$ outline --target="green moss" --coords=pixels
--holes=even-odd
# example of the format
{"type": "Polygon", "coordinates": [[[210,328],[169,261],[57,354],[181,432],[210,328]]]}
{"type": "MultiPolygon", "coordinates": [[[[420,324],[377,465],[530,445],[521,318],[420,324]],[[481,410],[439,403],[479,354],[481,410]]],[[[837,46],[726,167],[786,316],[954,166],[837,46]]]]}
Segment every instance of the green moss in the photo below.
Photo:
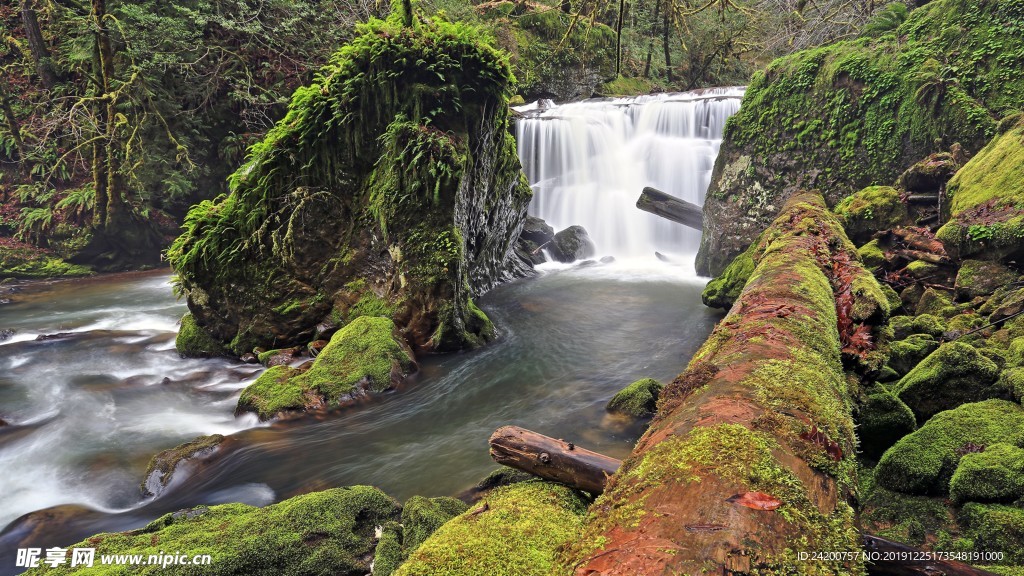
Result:
{"type": "Polygon", "coordinates": [[[628,78],[620,75],[613,80],[605,83],[598,87],[597,94],[610,97],[633,96],[653,93],[658,86],[654,81],[644,78],[628,78]]]}
{"type": "Polygon", "coordinates": [[[915,278],[921,280],[934,278],[941,268],[936,264],[921,260],[916,260],[910,263],[905,267],[908,273],[915,278]]]}
{"type": "Polygon", "coordinates": [[[446,522],[466,511],[468,507],[465,503],[453,498],[445,497],[426,498],[419,496],[414,496],[404,503],[401,519],[403,530],[403,549],[406,556],[415,550],[446,522]]]}
{"type": "Polygon", "coordinates": [[[252,384],[244,389],[239,399],[237,411],[254,411],[263,419],[272,418],[283,411],[304,409],[310,401],[307,395],[307,388],[295,381],[294,377],[299,374],[298,370],[285,365],[270,367],[252,384]]]}
{"type": "Polygon", "coordinates": [[[885,283],[880,283],[880,287],[890,306],[890,310],[894,312],[903,306],[902,300],[899,294],[892,287],[885,283]]]}
{"type": "Polygon", "coordinates": [[[969,503],[964,506],[958,516],[965,538],[973,544],[973,549],[983,551],[1001,552],[1005,555],[1003,562],[1009,565],[1024,564],[1024,508],[994,504],[985,504],[969,503]]]}
{"type": "MultiPolygon", "coordinates": [[[[378,489],[366,486],[356,486],[306,494],[261,509],[243,504],[228,504],[168,514],[137,531],[96,535],[69,548],[95,548],[97,557],[109,554],[135,554],[143,556],[180,553],[190,556],[208,554],[212,556],[211,564],[200,567],[203,575],[231,575],[276,576],[284,574],[363,576],[369,571],[368,559],[373,553],[375,527],[398,516],[398,504],[378,489]]],[[[108,574],[197,574],[195,566],[131,566],[75,567],[65,564],[53,569],[40,567],[27,573],[65,574],[70,573],[108,574]]]]}
{"type": "Polygon", "coordinates": [[[51,256],[40,250],[26,245],[22,248],[14,247],[0,247],[0,280],[11,278],[18,279],[34,279],[64,277],[76,277],[93,275],[93,271],[87,266],[71,264],[57,257],[51,256]]]}
{"type": "Polygon", "coordinates": [[[934,416],[919,429],[901,439],[883,455],[876,469],[877,483],[888,489],[913,494],[946,494],[948,483],[964,450],[972,444],[984,446],[998,442],[1024,445],[1024,409],[1012,402],[993,399],[961,406],[934,416]]]}
{"type": "Polygon", "coordinates": [[[879,282],[870,272],[863,270],[859,263],[851,263],[850,267],[858,271],[854,272],[851,284],[851,293],[854,299],[852,311],[852,319],[857,322],[865,322],[872,325],[884,324],[890,316],[891,308],[888,298],[881,288],[879,282]]]}
{"type": "Polygon", "coordinates": [[[148,496],[156,494],[160,487],[165,487],[170,481],[177,467],[185,460],[210,453],[214,450],[223,442],[225,437],[219,434],[202,436],[173,448],[161,452],[152,458],[146,470],[140,489],[143,495],[148,496]]]}
{"type": "Polygon", "coordinates": [[[978,352],[976,348],[960,342],[952,342],[942,345],[921,362],[893,387],[894,393],[913,410],[919,422],[923,422],[939,412],[956,407],[963,403],[979,401],[998,394],[992,386],[999,377],[999,369],[996,364],[978,352]]]}
{"type": "Polygon", "coordinates": [[[1019,125],[995,138],[963,167],[949,183],[947,195],[950,199],[947,210],[952,218],[938,231],[937,236],[948,249],[962,258],[981,253],[985,259],[1005,258],[1012,259],[1024,253],[1024,164],[1024,125],[1019,125]]]}
{"type": "Polygon", "coordinates": [[[399,576],[475,576],[484,574],[496,576],[547,576],[551,570],[556,550],[568,541],[577,537],[587,502],[577,493],[561,485],[543,482],[522,482],[493,490],[480,505],[443,525],[414,552],[395,574],[399,576]]]}
{"type": "Polygon", "coordinates": [[[983,452],[969,453],[962,457],[950,481],[950,497],[955,503],[971,502],[999,502],[1010,503],[1024,496],[1024,449],[1006,443],[997,443],[985,447],[983,452]]]}
{"type": "Polygon", "coordinates": [[[378,317],[359,317],[333,335],[329,343],[320,353],[309,370],[293,379],[295,385],[315,391],[324,396],[331,402],[337,402],[340,397],[351,393],[359,387],[378,392],[391,388],[397,379],[403,378],[413,371],[415,364],[410,354],[394,337],[395,326],[390,319],[378,317]]]}
{"type": "Polygon", "coordinates": [[[834,210],[850,238],[855,242],[866,242],[876,231],[894,228],[906,222],[908,218],[907,208],[896,189],[888,186],[870,186],[842,200],[835,206],[834,210]]]}
{"type": "Polygon", "coordinates": [[[226,346],[214,338],[199,325],[191,313],[187,313],[182,317],[175,343],[176,349],[182,356],[191,357],[207,357],[221,355],[227,353],[226,346]]]}
{"type": "Polygon", "coordinates": [[[274,349],[268,350],[258,353],[257,356],[258,361],[265,366],[267,366],[271,358],[286,353],[290,353],[290,349],[274,349]]]}
{"type": "Polygon", "coordinates": [[[987,296],[993,294],[996,290],[1013,282],[1019,278],[1019,274],[1007,267],[995,262],[988,262],[976,260],[965,260],[962,264],[955,281],[955,289],[957,297],[962,300],[968,300],[980,296],[987,296]]]}
{"type": "Polygon", "coordinates": [[[949,317],[955,314],[955,310],[952,306],[952,298],[944,292],[933,288],[927,288],[916,305],[916,315],[927,314],[942,317],[949,317]]]}
{"type": "Polygon", "coordinates": [[[634,382],[616,394],[608,403],[606,409],[611,412],[616,412],[629,415],[638,418],[652,415],[656,410],[658,397],[664,386],[656,380],[649,378],[645,378],[634,382]]]}
{"type": "Polygon", "coordinates": [[[708,282],[702,294],[703,303],[707,306],[715,308],[729,309],[738,298],[744,287],[754,271],[757,260],[763,252],[763,248],[757,240],[729,264],[720,276],[708,282]]]}
{"type": "Polygon", "coordinates": [[[381,534],[374,553],[372,576],[390,576],[401,564],[405,558],[402,548],[401,540],[403,532],[402,526],[396,522],[386,522],[381,529],[381,534]]]}
{"type": "Polygon", "coordinates": [[[999,381],[996,388],[1007,391],[1011,396],[1019,402],[1024,403],[1024,367],[1014,367],[1006,369],[1002,373],[999,381]]]}
{"type": "Polygon", "coordinates": [[[917,429],[916,419],[909,407],[896,396],[882,387],[877,387],[866,399],[860,408],[857,418],[857,432],[862,452],[866,458],[876,460],[890,447],[903,437],[917,429]]]}
{"type": "Polygon", "coordinates": [[[1008,347],[1008,353],[1007,357],[1008,363],[1012,366],[1024,366],[1024,336],[1014,338],[1010,343],[1008,347]]]}
{"type": "Polygon", "coordinates": [[[890,344],[890,353],[888,365],[901,376],[908,374],[916,366],[930,354],[938,348],[939,344],[934,337],[924,334],[914,334],[904,339],[890,344]]]}
{"type": "Polygon", "coordinates": [[[860,503],[860,517],[864,531],[873,534],[912,546],[919,547],[934,539],[935,535],[941,531],[948,529],[953,520],[951,512],[943,498],[920,496],[913,496],[889,490],[877,483],[873,469],[862,469],[858,474],[859,483],[858,496],[860,503]]]}
{"type": "Polygon", "coordinates": [[[883,266],[887,261],[879,239],[874,239],[861,246],[858,250],[858,256],[865,266],[874,269],[883,266]]]}
{"type": "Polygon", "coordinates": [[[930,336],[934,338],[942,337],[944,333],[948,330],[948,325],[945,320],[936,316],[929,314],[923,314],[915,317],[909,316],[896,316],[890,319],[890,325],[893,329],[894,338],[901,340],[915,334],[921,334],[930,336]]]}

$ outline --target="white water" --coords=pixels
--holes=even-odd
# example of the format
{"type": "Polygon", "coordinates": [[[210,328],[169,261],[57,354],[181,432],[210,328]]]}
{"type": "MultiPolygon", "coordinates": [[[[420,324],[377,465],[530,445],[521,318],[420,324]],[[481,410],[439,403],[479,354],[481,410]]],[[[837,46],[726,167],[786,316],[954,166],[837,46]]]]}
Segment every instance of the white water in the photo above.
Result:
{"type": "Polygon", "coordinates": [[[528,115],[517,122],[517,139],[520,158],[535,195],[529,212],[547,221],[556,231],[577,223],[587,229],[600,255],[613,255],[620,258],[650,258],[655,251],[692,256],[698,248],[701,233],[639,210],[634,204],[646,185],[702,206],[727,119],[739,109],[743,88],[722,88],[694,92],[587,101],[556,106],[549,103],[535,103],[516,109],[528,115]]]}

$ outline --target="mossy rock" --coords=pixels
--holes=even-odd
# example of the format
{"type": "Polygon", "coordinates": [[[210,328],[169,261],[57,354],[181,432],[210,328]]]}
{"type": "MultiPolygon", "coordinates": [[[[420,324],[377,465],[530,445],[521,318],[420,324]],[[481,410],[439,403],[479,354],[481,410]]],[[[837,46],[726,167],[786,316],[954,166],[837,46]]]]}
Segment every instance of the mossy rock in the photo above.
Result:
{"type": "Polygon", "coordinates": [[[1024,403],[1024,367],[1012,367],[1002,371],[997,387],[1001,390],[1007,391],[1009,395],[1021,403],[1024,403]]]}
{"type": "Polygon", "coordinates": [[[1015,366],[1024,366],[1024,336],[1012,339],[1008,347],[1008,351],[1007,360],[1010,365],[1015,366]]]}
{"type": "Polygon", "coordinates": [[[559,484],[534,481],[518,483],[493,490],[480,505],[443,525],[418,548],[398,570],[395,576],[548,576],[553,567],[556,552],[562,545],[578,536],[588,503],[579,493],[559,484]]]}
{"type": "Polygon", "coordinates": [[[729,309],[738,298],[743,289],[756,267],[756,261],[763,249],[759,241],[755,241],[742,253],[735,258],[725,269],[722,274],[708,282],[702,294],[702,300],[705,305],[714,308],[729,309]]]}
{"type": "Polygon", "coordinates": [[[381,527],[379,540],[375,549],[371,575],[376,576],[389,576],[399,567],[406,557],[402,548],[402,541],[403,529],[401,524],[392,521],[386,523],[381,527]]]}
{"type": "Polygon", "coordinates": [[[967,336],[967,334],[979,328],[984,327],[987,323],[984,317],[974,313],[967,313],[954,316],[950,319],[947,325],[947,338],[957,338],[961,341],[973,343],[984,338],[984,334],[980,332],[967,336]]]}
{"type": "Polygon", "coordinates": [[[936,264],[922,260],[916,260],[909,263],[906,267],[907,272],[914,278],[920,280],[933,279],[942,269],[942,267],[936,264]]]}
{"type": "Polygon", "coordinates": [[[865,266],[872,269],[877,269],[887,264],[888,260],[885,255],[885,251],[883,248],[879,239],[874,239],[858,247],[858,256],[865,266]]]}
{"type": "Polygon", "coordinates": [[[857,474],[860,518],[863,531],[911,546],[920,547],[944,530],[948,530],[953,520],[951,512],[945,498],[913,495],[896,492],[879,485],[875,477],[875,469],[860,469],[857,474]]]}
{"type": "Polygon", "coordinates": [[[996,290],[1017,280],[1021,275],[1001,263],[976,260],[965,260],[957,274],[954,287],[957,298],[961,300],[969,300],[979,296],[987,296],[993,294],[996,290]]]}
{"type": "Polygon", "coordinates": [[[649,378],[645,378],[634,382],[616,394],[609,402],[605,408],[610,412],[621,413],[637,418],[653,415],[657,409],[657,400],[664,385],[656,380],[649,378]]]}
{"type": "Polygon", "coordinates": [[[202,436],[173,448],[161,452],[152,458],[146,470],[140,489],[143,496],[159,495],[171,480],[174,473],[180,464],[189,459],[205,457],[211,455],[224,442],[225,436],[218,434],[202,436]]]}
{"type": "Polygon", "coordinates": [[[61,259],[30,245],[19,246],[0,246],[0,280],[11,279],[38,279],[64,277],[75,277],[88,276],[94,273],[88,266],[71,264],[61,259]]]}
{"type": "Polygon", "coordinates": [[[834,209],[851,240],[858,244],[867,242],[875,232],[894,228],[907,223],[908,215],[906,204],[902,200],[898,191],[894,188],[886,186],[870,186],[840,201],[834,209]]]}
{"type": "MultiPolygon", "coordinates": [[[[163,553],[176,553],[190,556],[210,553],[213,562],[201,568],[204,575],[227,575],[278,576],[284,574],[336,576],[363,576],[368,573],[375,545],[375,528],[398,517],[400,507],[394,500],[376,488],[365,486],[353,486],[302,495],[262,508],[239,504],[226,504],[167,514],[138,530],[120,533],[99,534],[68,548],[95,548],[97,557],[110,554],[137,554],[146,557],[163,553]]],[[[199,573],[194,566],[170,566],[166,568],[155,565],[114,570],[109,573],[190,575],[199,573]]],[[[73,568],[66,564],[53,569],[43,568],[31,569],[28,574],[92,573],[94,569],[82,566],[73,568]]]]}
{"type": "Polygon", "coordinates": [[[870,393],[860,408],[857,418],[857,432],[861,451],[867,459],[876,460],[890,447],[903,437],[917,429],[916,419],[910,408],[891,392],[879,386],[874,392],[870,393]]]}
{"type": "Polygon", "coordinates": [[[885,283],[879,283],[880,287],[883,294],[887,299],[889,303],[891,312],[894,312],[902,308],[904,305],[900,295],[889,285],[885,283]]]}
{"type": "Polygon", "coordinates": [[[947,330],[948,326],[945,320],[936,316],[929,314],[924,314],[916,316],[897,316],[890,319],[890,325],[893,329],[895,339],[901,340],[915,334],[922,334],[938,338],[943,336],[947,330]]]}
{"type": "Polygon", "coordinates": [[[214,356],[223,355],[228,352],[224,344],[213,337],[202,327],[198,325],[192,313],[187,313],[182,317],[175,342],[175,346],[179,354],[185,357],[195,357],[204,358],[214,356]]]}
{"type": "Polygon", "coordinates": [[[310,369],[294,378],[294,383],[326,397],[329,403],[338,403],[339,399],[360,389],[379,392],[392,388],[413,372],[416,366],[410,351],[394,336],[395,324],[388,318],[363,316],[353,321],[333,335],[328,345],[320,352],[310,369]]]}
{"type": "Polygon", "coordinates": [[[244,389],[238,401],[236,412],[254,411],[264,420],[272,418],[283,412],[303,410],[316,403],[316,399],[309,394],[306,388],[294,381],[294,377],[300,374],[298,370],[285,365],[279,365],[267,369],[255,382],[244,389]]]}
{"type": "Polygon", "coordinates": [[[935,316],[948,318],[956,313],[951,296],[945,292],[932,288],[926,288],[916,306],[916,315],[929,314],[935,316]]]}
{"type": "Polygon", "coordinates": [[[963,539],[972,544],[972,549],[979,551],[1003,552],[1003,563],[1010,565],[1024,564],[1024,508],[997,504],[968,503],[961,510],[957,518],[961,526],[963,539]]]}
{"type": "Polygon", "coordinates": [[[997,443],[984,447],[984,451],[965,454],[961,459],[950,481],[950,497],[955,503],[974,502],[993,502],[1010,503],[1024,497],[1024,449],[1005,443],[997,443]]]}
{"type": "Polygon", "coordinates": [[[446,497],[427,498],[419,496],[414,496],[405,502],[402,512],[401,521],[403,528],[403,549],[406,557],[414,551],[438,529],[448,521],[466,511],[468,507],[465,503],[454,498],[446,497]]]}
{"type": "Polygon", "coordinates": [[[880,485],[891,490],[910,494],[943,495],[948,492],[949,481],[962,455],[973,446],[985,446],[999,442],[1008,443],[1019,446],[1024,445],[1024,408],[1015,403],[1003,400],[994,399],[968,404],[935,415],[916,431],[904,437],[884,453],[876,469],[876,479],[880,485]]]}
{"type": "Polygon", "coordinates": [[[916,163],[901,174],[897,181],[897,187],[910,192],[926,193],[940,191],[953,176],[960,167],[953,154],[946,152],[930,154],[927,158],[916,163]]]}
{"type": "Polygon", "coordinates": [[[1024,122],[1017,122],[1015,127],[996,137],[963,167],[950,182],[947,191],[947,211],[950,219],[937,233],[937,238],[943,242],[948,252],[963,259],[978,255],[988,260],[1020,261],[1024,254],[1024,122]]]}
{"type": "Polygon", "coordinates": [[[904,339],[890,344],[890,353],[888,364],[901,377],[907,374],[931,353],[938,349],[939,344],[934,337],[924,334],[914,334],[904,339]]]}
{"type": "Polygon", "coordinates": [[[992,386],[999,377],[999,367],[972,346],[959,342],[950,342],[942,345],[921,362],[893,387],[894,393],[913,411],[919,422],[924,422],[939,412],[954,408],[964,403],[980,401],[998,395],[997,390],[992,386]]]}

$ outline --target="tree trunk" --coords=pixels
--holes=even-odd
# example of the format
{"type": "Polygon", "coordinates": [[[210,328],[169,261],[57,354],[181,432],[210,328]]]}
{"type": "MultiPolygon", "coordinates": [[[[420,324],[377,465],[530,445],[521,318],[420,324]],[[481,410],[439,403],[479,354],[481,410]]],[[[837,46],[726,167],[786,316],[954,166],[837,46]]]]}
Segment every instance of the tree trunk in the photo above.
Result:
{"type": "Polygon", "coordinates": [[[841,359],[835,296],[829,274],[838,282],[852,273],[859,281],[877,283],[859,264],[854,249],[819,194],[795,194],[760,240],[766,244],[755,257],[756,269],[727,318],[723,319],[683,373],[662,392],[655,420],[591,509],[579,540],[562,550],[558,562],[577,575],[789,573],[798,562],[798,552],[841,552],[814,567],[822,574],[856,573],[860,566],[861,541],[850,500],[856,483],[855,440],[850,400],[841,359]]]}
{"type": "Polygon", "coordinates": [[[14,140],[19,162],[23,169],[26,157],[24,143],[21,136],[20,125],[14,112],[10,100],[10,89],[5,79],[0,79],[0,102],[6,122],[14,140]]]}
{"type": "Polygon", "coordinates": [[[101,161],[103,166],[94,165],[94,175],[97,192],[97,211],[101,200],[101,186],[106,199],[104,217],[94,224],[114,233],[126,226],[130,215],[126,205],[127,201],[124,185],[124,179],[121,173],[124,149],[117,120],[117,97],[113,89],[113,83],[116,73],[113,46],[107,26],[106,0],[92,0],[93,16],[96,38],[96,50],[99,67],[97,75],[103,96],[100,113],[102,129],[106,136],[103,151],[98,154],[94,148],[94,162],[101,161]]]}
{"type": "Polygon", "coordinates": [[[650,34],[644,70],[643,77],[646,79],[650,78],[650,73],[652,61],[655,39],[657,36],[657,27],[659,19],[660,5],[660,0],[655,0],[655,10],[651,21],[650,34]]]}
{"type": "Polygon", "coordinates": [[[703,230],[703,211],[701,207],[690,203],[650,187],[645,187],[636,204],[639,209],[656,215],[697,230],[703,230]]]}
{"type": "Polygon", "coordinates": [[[555,439],[515,426],[505,426],[495,431],[489,439],[491,457],[498,463],[566,484],[596,495],[603,492],[607,479],[621,466],[621,461],[576,446],[570,442],[555,439]]]}
{"type": "Polygon", "coordinates": [[[615,73],[617,78],[621,73],[621,39],[623,24],[625,4],[625,0],[619,0],[619,4],[618,15],[616,25],[616,52],[615,73]]]}
{"type": "Polygon", "coordinates": [[[663,16],[663,42],[664,56],[666,68],[667,81],[670,85],[673,81],[670,48],[670,19],[669,6],[666,6],[663,16]]]}
{"type": "Polygon", "coordinates": [[[52,90],[59,80],[58,75],[55,71],[48,47],[42,34],[35,8],[35,0],[22,0],[21,9],[21,16],[31,54],[38,74],[43,85],[48,90],[52,90]]]}

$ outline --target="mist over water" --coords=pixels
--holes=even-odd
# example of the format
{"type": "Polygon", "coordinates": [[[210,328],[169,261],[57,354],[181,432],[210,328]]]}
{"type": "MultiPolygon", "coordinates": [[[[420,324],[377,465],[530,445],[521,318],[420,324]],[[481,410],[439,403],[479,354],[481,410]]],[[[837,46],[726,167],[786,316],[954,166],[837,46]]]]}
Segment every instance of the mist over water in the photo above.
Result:
{"type": "Polygon", "coordinates": [[[529,212],[545,220],[557,230],[576,224],[584,226],[594,241],[600,254],[626,258],[651,257],[655,251],[677,254],[694,254],[699,247],[700,233],[637,209],[636,202],[644,186],[651,186],[692,203],[702,205],[721,142],[726,120],[739,109],[743,88],[721,88],[686,93],[662,94],[630,98],[594,100],[540,108],[536,105],[518,108],[527,115],[517,122],[516,131],[520,158],[535,195],[529,212]]]}

